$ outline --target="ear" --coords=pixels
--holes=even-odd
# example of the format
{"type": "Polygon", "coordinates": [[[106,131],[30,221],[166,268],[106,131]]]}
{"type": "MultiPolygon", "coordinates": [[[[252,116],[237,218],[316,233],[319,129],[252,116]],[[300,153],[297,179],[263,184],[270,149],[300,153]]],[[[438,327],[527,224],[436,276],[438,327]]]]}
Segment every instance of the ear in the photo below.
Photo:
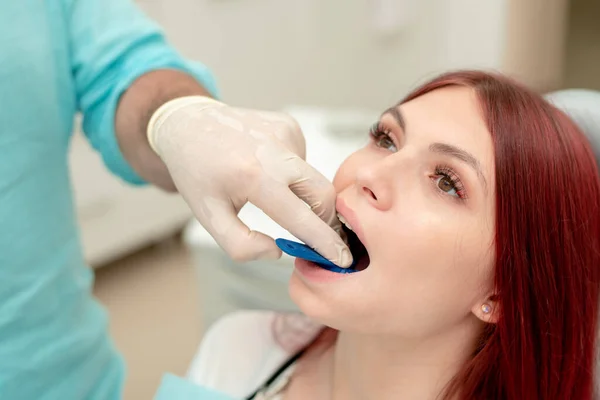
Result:
{"type": "Polygon", "coordinates": [[[491,295],[484,297],[479,301],[472,307],[471,311],[477,318],[486,323],[490,323],[495,324],[498,320],[501,312],[498,300],[498,296],[492,293],[491,295]]]}

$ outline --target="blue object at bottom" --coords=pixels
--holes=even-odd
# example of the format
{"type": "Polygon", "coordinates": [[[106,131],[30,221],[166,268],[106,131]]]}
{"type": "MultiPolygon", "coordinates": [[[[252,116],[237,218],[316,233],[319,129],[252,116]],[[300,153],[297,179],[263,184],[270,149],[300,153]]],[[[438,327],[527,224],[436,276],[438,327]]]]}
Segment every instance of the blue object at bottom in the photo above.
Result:
{"type": "Polygon", "coordinates": [[[154,397],[154,400],[239,400],[212,389],[197,385],[189,381],[171,374],[165,374],[158,391],[154,397]]]}
{"type": "Polygon", "coordinates": [[[314,262],[319,266],[330,271],[344,274],[358,272],[355,268],[356,263],[356,259],[349,268],[342,268],[336,265],[325,258],[305,244],[288,240],[286,239],[280,238],[275,240],[276,244],[282,251],[291,256],[314,262]]]}

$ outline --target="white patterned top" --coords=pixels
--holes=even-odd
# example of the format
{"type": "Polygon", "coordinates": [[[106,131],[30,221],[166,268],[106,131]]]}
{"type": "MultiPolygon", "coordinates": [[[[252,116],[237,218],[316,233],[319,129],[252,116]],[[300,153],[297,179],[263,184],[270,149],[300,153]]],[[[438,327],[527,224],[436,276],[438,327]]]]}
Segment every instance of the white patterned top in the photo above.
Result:
{"type": "Polygon", "coordinates": [[[293,358],[298,352],[306,347],[322,330],[324,326],[314,323],[302,314],[265,311],[239,311],[218,320],[205,335],[187,374],[187,379],[198,385],[223,393],[237,399],[246,399],[256,392],[252,400],[281,400],[293,374],[296,364],[293,358]],[[265,388],[265,383],[288,362],[290,364],[265,388]]]}

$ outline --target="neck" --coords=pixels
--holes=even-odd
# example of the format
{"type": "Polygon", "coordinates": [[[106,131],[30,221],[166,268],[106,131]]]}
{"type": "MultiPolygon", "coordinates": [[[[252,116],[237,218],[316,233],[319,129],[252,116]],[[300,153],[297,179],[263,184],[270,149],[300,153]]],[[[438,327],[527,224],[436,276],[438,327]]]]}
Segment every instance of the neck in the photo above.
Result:
{"type": "Polygon", "coordinates": [[[405,399],[436,400],[444,388],[469,358],[480,331],[480,324],[470,318],[465,323],[448,332],[425,339],[411,340],[388,336],[373,336],[340,331],[335,345],[331,350],[329,361],[332,372],[332,399],[356,400],[371,399],[405,399]]]}

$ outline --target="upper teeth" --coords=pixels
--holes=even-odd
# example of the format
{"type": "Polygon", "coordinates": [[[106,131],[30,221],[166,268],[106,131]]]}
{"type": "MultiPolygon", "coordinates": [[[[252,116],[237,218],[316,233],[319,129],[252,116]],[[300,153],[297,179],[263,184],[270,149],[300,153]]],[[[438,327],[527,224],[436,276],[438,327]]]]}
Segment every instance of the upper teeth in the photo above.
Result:
{"type": "Polygon", "coordinates": [[[346,227],[347,228],[352,231],[353,229],[349,223],[346,220],[340,213],[337,213],[337,216],[341,223],[342,222],[346,227]]]}

